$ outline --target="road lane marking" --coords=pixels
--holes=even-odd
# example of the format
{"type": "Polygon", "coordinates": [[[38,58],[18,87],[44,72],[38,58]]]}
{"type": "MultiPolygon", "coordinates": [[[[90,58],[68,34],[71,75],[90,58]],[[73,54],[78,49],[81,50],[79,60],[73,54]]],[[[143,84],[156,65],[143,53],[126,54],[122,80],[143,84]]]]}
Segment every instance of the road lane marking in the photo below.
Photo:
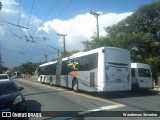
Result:
{"type": "Polygon", "coordinates": [[[81,112],[78,113],[81,115],[88,113],[94,112],[103,111],[109,110],[122,107],[125,107],[127,105],[119,104],[115,104],[117,105],[112,105],[101,107],[94,109],[89,110],[81,112]]]}
{"type": "MultiPolygon", "coordinates": [[[[76,113],[75,115],[74,113],[72,117],[68,116],[67,116],[68,114],[66,116],[66,117],[58,116],[59,117],[54,117],[53,120],[63,120],[66,119],[64,120],[68,119],[66,120],[70,119],[74,119],[81,116],[86,117],[84,116],[88,114],[95,115],[95,112],[106,111],[113,109],[120,108],[120,107],[124,107],[127,105],[119,104],[115,104],[117,105],[112,105],[101,107],[94,109],[84,111],[76,113]]],[[[125,119],[124,117],[123,120],[125,119]]],[[[102,115],[101,117],[103,117],[102,115]]]]}
{"type": "Polygon", "coordinates": [[[121,107],[125,107],[127,105],[119,104],[115,104],[117,105],[112,105],[101,107],[96,109],[88,110],[86,111],[100,111],[113,109],[121,107]]]}
{"type": "Polygon", "coordinates": [[[46,84],[42,84],[37,82],[25,80],[26,79],[20,79],[22,80],[18,79],[19,80],[15,79],[18,81],[27,83],[37,85],[35,86],[40,86],[48,88],[55,89],[59,91],[64,91],[62,92],[70,93],[76,95],[81,96],[92,99],[103,102],[112,104],[119,105],[119,103],[112,101],[111,100],[98,97],[90,95],[88,95],[84,93],[76,93],[73,91],[68,90],[64,88],[62,88],[55,86],[50,86],[46,84]]]}

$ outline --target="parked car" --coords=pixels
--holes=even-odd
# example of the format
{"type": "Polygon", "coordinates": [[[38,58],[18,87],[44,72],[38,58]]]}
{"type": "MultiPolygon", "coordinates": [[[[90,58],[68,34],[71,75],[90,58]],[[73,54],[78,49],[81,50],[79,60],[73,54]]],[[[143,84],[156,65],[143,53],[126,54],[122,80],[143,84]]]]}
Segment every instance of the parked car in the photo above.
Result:
{"type": "Polygon", "coordinates": [[[11,111],[12,112],[25,112],[26,110],[26,104],[25,99],[21,93],[20,91],[24,89],[23,87],[17,87],[17,85],[12,81],[0,81],[0,112],[4,112],[3,111],[7,112],[11,111]]]}
{"type": "Polygon", "coordinates": [[[7,75],[9,74],[0,74],[0,81],[6,81],[10,80],[9,76],[7,75]]]}

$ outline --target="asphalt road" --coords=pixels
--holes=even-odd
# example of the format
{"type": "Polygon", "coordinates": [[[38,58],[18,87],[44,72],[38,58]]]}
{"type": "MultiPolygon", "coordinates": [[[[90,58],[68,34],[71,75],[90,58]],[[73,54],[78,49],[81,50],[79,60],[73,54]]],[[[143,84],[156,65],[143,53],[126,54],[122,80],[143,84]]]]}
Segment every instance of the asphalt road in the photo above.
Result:
{"type": "MultiPolygon", "coordinates": [[[[159,92],[150,90],[148,91],[133,91],[121,92],[99,93],[89,93],[84,91],[80,91],[80,93],[74,93],[72,90],[60,87],[43,84],[36,82],[31,81],[22,79],[14,79],[15,83],[19,86],[25,87],[22,93],[25,97],[27,105],[27,111],[30,112],[41,112],[42,114],[42,118],[37,118],[39,119],[52,120],[61,120],[66,119],[77,120],[93,120],[91,119],[100,120],[102,119],[107,120],[133,120],[137,119],[148,120],[159,120],[160,118],[160,117],[122,117],[122,114],[126,112],[131,111],[128,113],[132,113],[136,114],[136,111],[156,111],[160,111],[160,96],[159,92]],[[93,112],[95,111],[100,111],[98,112],[93,112]],[[77,116],[81,116],[82,117],[77,117],[77,116]],[[111,116],[115,116],[116,117],[111,117],[111,116]],[[47,111],[49,112],[44,112],[47,111]],[[119,112],[122,111],[124,112],[119,112]]],[[[29,120],[38,119],[36,118],[30,117],[29,120]]],[[[140,112],[140,114],[144,113],[145,112],[140,112]]]]}

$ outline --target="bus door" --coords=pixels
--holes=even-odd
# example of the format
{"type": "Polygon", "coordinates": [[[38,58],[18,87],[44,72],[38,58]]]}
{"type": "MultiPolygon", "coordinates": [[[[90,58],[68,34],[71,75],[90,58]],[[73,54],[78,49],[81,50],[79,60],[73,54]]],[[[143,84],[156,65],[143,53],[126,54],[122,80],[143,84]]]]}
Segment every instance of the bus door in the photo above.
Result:
{"type": "Polygon", "coordinates": [[[59,58],[57,61],[56,74],[56,85],[60,85],[61,83],[61,76],[62,62],[62,58],[59,58]]]}

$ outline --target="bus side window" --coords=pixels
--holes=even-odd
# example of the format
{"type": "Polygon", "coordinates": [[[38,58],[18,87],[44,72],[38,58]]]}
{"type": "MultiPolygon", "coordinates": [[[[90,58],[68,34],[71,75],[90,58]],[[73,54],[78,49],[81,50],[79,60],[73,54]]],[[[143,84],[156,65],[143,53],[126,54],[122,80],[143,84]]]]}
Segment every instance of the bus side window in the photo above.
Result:
{"type": "Polygon", "coordinates": [[[67,66],[67,61],[62,61],[62,65],[61,72],[62,75],[67,75],[70,70],[67,66]]]}
{"type": "Polygon", "coordinates": [[[135,77],[135,68],[131,68],[131,71],[132,77],[135,77]]]}

